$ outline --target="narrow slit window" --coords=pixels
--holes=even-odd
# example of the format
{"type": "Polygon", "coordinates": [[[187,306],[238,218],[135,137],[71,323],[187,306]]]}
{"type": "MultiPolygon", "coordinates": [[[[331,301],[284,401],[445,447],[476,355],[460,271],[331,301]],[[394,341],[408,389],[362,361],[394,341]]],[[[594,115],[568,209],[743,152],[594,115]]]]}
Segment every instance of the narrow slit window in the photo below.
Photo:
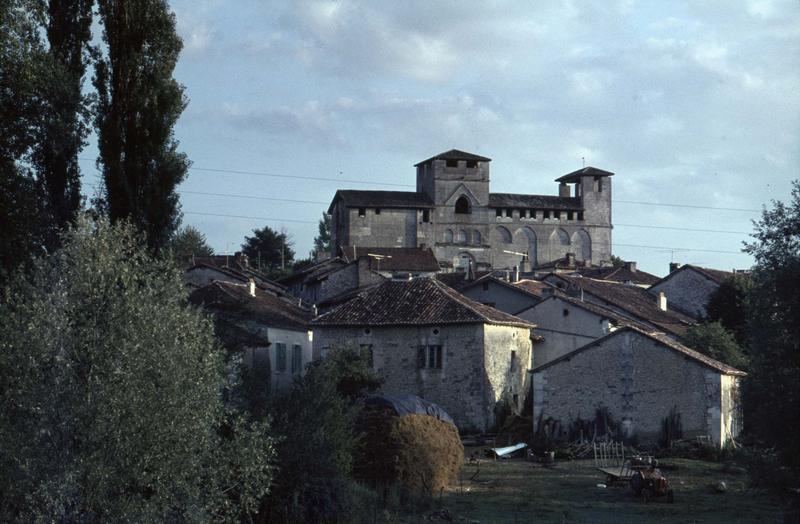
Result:
{"type": "Polygon", "coordinates": [[[424,223],[428,223],[430,220],[430,211],[429,209],[426,209],[422,210],[422,220],[424,223]]]}

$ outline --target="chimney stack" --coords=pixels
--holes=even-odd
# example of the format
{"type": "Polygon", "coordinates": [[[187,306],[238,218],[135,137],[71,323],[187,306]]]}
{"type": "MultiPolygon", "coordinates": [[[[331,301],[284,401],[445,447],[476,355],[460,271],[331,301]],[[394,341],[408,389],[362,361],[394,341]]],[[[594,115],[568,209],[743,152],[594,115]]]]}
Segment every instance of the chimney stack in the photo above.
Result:
{"type": "Polygon", "coordinates": [[[626,261],[624,265],[624,267],[632,273],[635,273],[637,269],[637,265],[635,261],[626,261]]]}
{"type": "Polygon", "coordinates": [[[519,270],[518,266],[514,266],[513,268],[512,275],[512,283],[515,283],[519,281],[519,270]]]}
{"type": "Polygon", "coordinates": [[[678,269],[679,269],[680,265],[681,264],[677,263],[671,262],[669,265],[669,272],[670,274],[678,269]]]}
{"type": "Polygon", "coordinates": [[[576,266],[575,265],[575,254],[573,253],[567,253],[566,255],[566,259],[567,267],[571,268],[576,266]]]}
{"type": "Polygon", "coordinates": [[[659,292],[659,294],[657,298],[657,304],[659,309],[663,311],[667,311],[667,298],[664,292],[659,292]]]}
{"type": "Polygon", "coordinates": [[[248,284],[248,288],[249,294],[253,297],[257,296],[256,295],[256,284],[254,278],[250,277],[248,284]]]}

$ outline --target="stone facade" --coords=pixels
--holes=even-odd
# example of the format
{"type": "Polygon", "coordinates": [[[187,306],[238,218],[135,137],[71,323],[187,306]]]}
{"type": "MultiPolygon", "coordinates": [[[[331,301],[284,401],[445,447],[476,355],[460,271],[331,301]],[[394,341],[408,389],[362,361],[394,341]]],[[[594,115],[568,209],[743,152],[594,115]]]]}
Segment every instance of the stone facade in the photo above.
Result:
{"type": "Polygon", "coordinates": [[[665,342],[657,337],[632,328],[623,328],[580,349],[533,370],[533,402],[534,432],[539,422],[559,421],[565,439],[568,426],[578,418],[593,419],[597,408],[607,408],[611,418],[621,423],[622,436],[643,443],[657,442],[662,436],[662,422],[673,409],[680,414],[684,438],[705,437],[718,446],[738,437],[741,426],[738,415],[738,378],[745,374],[669,341],[665,342]]]}
{"type": "Polygon", "coordinates": [[[499,401],[506,401],[514,412],[520,413],[528,386],[527,371],[531,363],[530,328],[475,323],[451,325],[372,327],[348,327],[314,326],[314,356],[323,358],[329,352],[341,347],[352,346],[369,347],[373,356],[373,366],[385,380],[381,391],[387,394],[414,394],[440,405],[451,415],[462,432],[487,432],[495,425],[495,409],[499,401]],[[440,367],[428,365],[428,348],[441,346],[442,357],[440,367]],[[420,365],[420,348],[425,348],[425,365],[420,365]]]}
{"type": "Polygon", "coordinates": [[[589,167],[559,178],[559,196],[490,193],[490,159],[453,150],[417,164],[417,192],[373,191],[338,191],[329,209],[332,216],[332,247],[334,251],[350,246],[387,247],[431,246],[441,265],[462,269],[472,263],[476,269],[487,268],[500,269],[523,265],[521,253],[528,254],[524,265],[537,265],[553,261],[573,252],[578,260],[597,264],[611,259],[611,172],[589,167]]]}
{"type": "Polygon", "coordinates": [[[253,329],[263,329],[263,335],[271,342],[269,346],[244,347],[242,351],[242,361],[244,365],[249,366],[256,362],[267,360],[269,372],[270,388],[273,392],[281,392],[289,389],[295,377],[304,375],[306,366],[312,361],[313,348],[312,343],[313,337],[311,331],[301,331],[282,329],[255,325],[253,329]],[[295,359],[294,354],[297,350],[300,354],[300,359],[295,359]],[[282,357],[278,353],[283,353],[282,357]]]}

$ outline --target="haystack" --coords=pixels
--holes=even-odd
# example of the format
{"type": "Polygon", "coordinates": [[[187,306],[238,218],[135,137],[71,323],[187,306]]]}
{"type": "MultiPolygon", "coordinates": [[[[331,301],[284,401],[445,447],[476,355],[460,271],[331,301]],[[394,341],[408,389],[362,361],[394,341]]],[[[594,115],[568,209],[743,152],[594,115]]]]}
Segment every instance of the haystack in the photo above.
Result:
{"type": "Polygon", "coordinates": [[[359,426],[363,433],[362,442],[355,463],[355,473],[357,477],[377,487],[398,485],[411,495],[430,495],[456,482],[463,460],[464,452],[457,428],[453,425],[449,416],[437,406],[417,397],[394,397],[380,396],[380,402],[368,402],[360,417],[359,426]]]}

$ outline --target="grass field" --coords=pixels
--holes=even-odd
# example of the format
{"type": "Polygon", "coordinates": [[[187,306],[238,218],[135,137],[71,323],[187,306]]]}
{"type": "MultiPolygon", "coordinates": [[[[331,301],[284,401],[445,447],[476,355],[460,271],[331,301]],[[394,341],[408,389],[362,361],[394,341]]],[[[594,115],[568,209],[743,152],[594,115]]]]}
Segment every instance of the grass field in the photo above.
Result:
{"type": "MultiPolygon", "coordinates": [[[[669,505],[663,496],[646,503],[640,498],[635,497],[625,483],[601,488],[597,484],[606,482],[604,475],[593,469],[593,460],[559,461],[552,469],[520,459],[494,460],[481,458],[477,477],[472,481],[468,480],[476,471],[476,465],[466,464],[462,470],[462,482],[435,499],[432,510],[400,518],[400,522],[427,522],[442,507],[458,522],[503,523],[546,522],[628,523],[673,522],[702,523],[783,522],[782,508],[776,499],[763,491],[748,488],[746,474],[727,471],[723,464],[685,459],[670,459],[668,463],[677,467],[673,470],[663,471],[675,493],[675,502],[669,505]],[[714,491],[714,485],[721,480],[726,482],[728,489],[723,494],[714,491]]],[[[475,448],[466,450],[467,457],[475,448]]]]}

